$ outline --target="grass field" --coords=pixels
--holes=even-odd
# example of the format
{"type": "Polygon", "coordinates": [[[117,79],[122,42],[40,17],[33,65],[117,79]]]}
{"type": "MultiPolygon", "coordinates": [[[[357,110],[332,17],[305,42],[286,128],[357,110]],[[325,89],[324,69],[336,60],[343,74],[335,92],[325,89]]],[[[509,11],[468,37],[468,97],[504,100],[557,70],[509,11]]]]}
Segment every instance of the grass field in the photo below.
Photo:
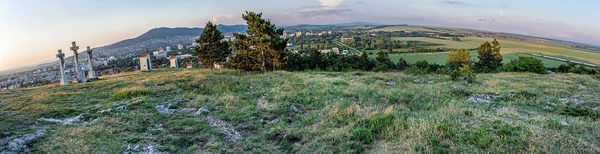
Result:
{"type": "Polygon", "coordinates": [[[262,74],[225,70],[167,69],[148,73],[132,72],[102,78],[88,83],[72,84],[65,86],[51,85],[0,92],[0,152],[7,150],[8,141],[42,130],[47,132],[37,139],[26,143],[33,153],[122,153],[135,151],[136,144],[140,146],[137,150],[152,150],[169,153],[402,153],[600,153],[600,121],[600,113],[591,109],[600,107],[600,80],[585,75],[567,74],[544,75],[521,73],[477,74],[477,83],[468,85],[450,81],[449,76],[431,75],[415,76],[397,72],[384,73],[362,72],[271,72],[262,74]],[[507,96],[484,104],[468,101],[470,94],[497,94],[507,96]],[[84,116],[72,125],[64,125],[37,120],[41,117],[63,119],[77,115],[84,116]],[[391,80],[396,84],[385,84],[391,80]]]}
{"type": "MultiPolygon", "coordinates": [[[[535,43],[521,42],[510,40],[499,40],[502,47],[502,52],[507,54],[520,52],[535,53],[539,53],[551,56],[557,56],[572,60],[595,63],[600,65],[600,53],[573,49],[563,47],[559,45],[555,45],[535,43]]],[[[398,37],[393,39],[406,41],[408,40],[412,40],[435,43],[444,44],[444,47],[453,48],[476,48],[480,45],[486,41],[492,42],[493,38],[483,38],[473,37],[461,38],[461,42],[454,41],[420,37],[398,37]]]]}
{"type": "Polygon", "coordinates": [[[407,31],[411,32],[414,31],[433,32],[441,32],[443,33],[448,32],[463,33],[467,33],[480,32],[482,31],[468,29],[456,28],[439,27],[425,26],[387,26],[385,27],[376,29],[372,29],[373,32],[380,31],[390,32],[397,31],[407,31]]]}
{"type": "Polygon", "coordinates": [[[391,39],[403,41],[417,41],[433,43],[438,44],[445,44],[442,46],[434,46],[429,48],[454,48],[459,49],[463,48],[466,49],[477,48],[482,43],[476,43],[469,40],[470,41],[456,41],[440,39],[431,38],[419,37],[395,37],[391,39]]]}
{"type": "MultiPolygon", "coordinates": [[[[396,63],[397,63],[400,57],[404,58],[408,63],[412,64],[418,62],[416,61],[426,60],[430,63],[434,63],[443,65],[447,64],[447,60],[445,59],[448,53],[449,52],[443,52],[439,53],[420,53],[398,54],[390,54],[390,59],[396,63]]],[[[535,57],[543,61],[545,67],[557,67],[562,64],[566,64],[566,63],[559,61],[548,59],[537,57],[535,57]]],[[[518,59],[518,53],[504,52],[503,54],[502,52],[503,58],[503,63],[506,63],[512,61],[510,60],[518,59]]],[[[474,61],[478,61],[477,54],[476,50],[471,52],[471,57],[474,61]]],[[[378,55],[374,54],[369,56],[369,57],[374,58],[378,55]]]]}

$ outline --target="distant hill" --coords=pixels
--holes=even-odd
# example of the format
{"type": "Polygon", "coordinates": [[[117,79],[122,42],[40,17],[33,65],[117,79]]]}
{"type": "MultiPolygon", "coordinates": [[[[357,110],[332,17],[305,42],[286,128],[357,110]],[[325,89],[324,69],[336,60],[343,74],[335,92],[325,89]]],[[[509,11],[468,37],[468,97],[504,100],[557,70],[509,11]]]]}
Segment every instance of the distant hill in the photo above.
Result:
{"type": "MultiPolygon", "coordinates": [[[[152,29],[145,33],[135,38],[129,39],[124,40],[107,46],[103,47],[105,49],[118,48],[130,46],[139,43],[149,40],[153,39],[170,37],[181,36],[199,36],[202,32],[204,28],[170,28],[162,27],[160,28],[156,28],[152,29]]],[[[225,25],[218,25],[217,27],[222,33],[227,34],[238,32],[243,32],[247,30],[247,25],[233,25],[229,26],[225,25]]]]}

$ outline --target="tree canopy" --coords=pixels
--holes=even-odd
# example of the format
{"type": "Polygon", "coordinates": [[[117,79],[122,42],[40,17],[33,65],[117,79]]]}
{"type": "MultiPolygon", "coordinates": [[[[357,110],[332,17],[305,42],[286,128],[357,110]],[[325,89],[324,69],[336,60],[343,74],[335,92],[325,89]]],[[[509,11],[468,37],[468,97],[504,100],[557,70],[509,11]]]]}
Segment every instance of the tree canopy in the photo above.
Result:
{"type": "Polygon", "coordinates": [[[224,37],[221,32],[217,29],[217,25],[215,25],[210,22],[208,22],[199,38],[196,41],[199,45],[194,48],[194,54],[197,55],[204,65],[206,67],[213,69],[215,63],[221,63],[225,61],[228,56],[231,52],[229,48],[228,42],[222,41],[224,37]]]}
{"type": "Polygon", "coordinates": [[[246,22],[248,26],[247,34],[242,34],[238,33],[234,34],[237,41],[231,43],[232,47],[236,50],[237,54],[231,58],[231,67],[247,71],[252,71],[259,70],[263,72],[267,71],[267,68],[272,67],[274,71],[278,67],[282,66],[285,62],[283,51],[286,47],[288,39],[281,38],[280,36],[283,35],[284,29],[278,28],[268,20],[262,18],[262,13],[257,13],[249,11],[245,11],[247,12],[241,16],[246,22]]]}

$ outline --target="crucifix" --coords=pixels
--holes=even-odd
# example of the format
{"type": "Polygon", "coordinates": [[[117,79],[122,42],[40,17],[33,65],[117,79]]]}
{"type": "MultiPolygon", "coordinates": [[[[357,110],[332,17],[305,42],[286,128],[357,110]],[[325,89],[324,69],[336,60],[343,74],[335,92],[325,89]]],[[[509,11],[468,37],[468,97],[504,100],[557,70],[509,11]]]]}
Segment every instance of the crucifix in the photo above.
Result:
{"type": "Polygon", "coordinates": [[[87,80],[84,76],[84,74],[80,67],[79,62],[77,49],[78,51],[79,47],[77,46],[75,41],[72,42],[72,47],[70,48],[74,53],[75,68],[76,78],[75,82],[83,82],[81,83],[87,82],[87,80]]]}
{"type": "Polygon", "coordinates": [[[92,59],[93,58],[92,51],[90,48],[90,46],[87,46],[87,50],[86,51],[88,55],[88,59],[89,73],[88,75],[90,79],[97,79],[98,77],[96,76],[96,72],[94,70],[92,59]]]}
{"type": "Polygon", "coordinates": [[[65,65],[64,57],[65,55],[61,52],[63,51],[59,49],[57,54],[56,57],[59,58],[60,75],[61,76],[60,79],[60,85],[66,85],[68,84],[68,80],[66,78],[64,70],[64,63],[65,65]]]}

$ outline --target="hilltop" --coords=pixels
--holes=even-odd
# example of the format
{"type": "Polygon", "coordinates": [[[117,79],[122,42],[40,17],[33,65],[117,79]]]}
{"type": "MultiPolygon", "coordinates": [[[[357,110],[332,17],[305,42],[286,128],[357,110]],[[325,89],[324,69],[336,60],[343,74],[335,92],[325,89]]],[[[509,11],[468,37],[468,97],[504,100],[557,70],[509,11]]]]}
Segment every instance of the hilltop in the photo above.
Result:
{"type": "Polygon", "coordinates": [[[410,75],[398,72],[381,73],[367,72],[289,72],[279,71],[260,74],[223,70],[165,69],[148,73],[132,72],[109,76],[87,83],[64,86],[53,85],[4,91],[0,92],[0,150],[27,150],[31,152],[82,153],[113,153],[153,151],[176,153],[239,153],[243,152],[272,153],[392,153],[400,151],[416,153],[599,153],[599,135],[600,80],[587,75],[565,74],[546,75],[521,73],[478,74],[477,84],[452,83],[447,75],[410,75]]]}

